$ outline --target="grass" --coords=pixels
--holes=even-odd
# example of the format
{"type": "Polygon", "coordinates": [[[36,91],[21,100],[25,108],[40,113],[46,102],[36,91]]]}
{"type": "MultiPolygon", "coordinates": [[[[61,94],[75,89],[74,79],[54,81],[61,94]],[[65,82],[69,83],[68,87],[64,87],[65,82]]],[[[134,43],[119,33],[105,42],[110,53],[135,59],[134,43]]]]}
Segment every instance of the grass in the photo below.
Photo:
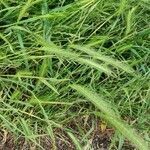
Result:
{"type": "MultiPolygon", "coordinates": [[[[94,133],[103,128],[100,132],[100,136],[107,132],[114,131],[109,138],[109,142],[106,146],[106,149],[127,149],[126,146],[130,149],[134,148],[142,150],[148,150],[150,139],[149,135],[150,127],[150,120],[149,116],[150,100],[150,25],[149,8],[150,2],[147,0],[133,1],[135,0],[122,0],[118,1],[112,0],[76,0],[34,0],[13,1],[11,0],[0,0],[0,113],[0,125],[3,141],[1,145],[5,148],[9,145],[7,139],[12,138],[16,150],[21,138],[30,148],[46,149],[45,145],[50,149],[83,149],[88,150],[102,148],[100,143],[103,136],[99,140],[99,148],[94,146],[94,133]],[[106,126],[101,123],[106,121],[106,126]]],[[[103,140],[102,144],[106,143],[103,140]]]]}

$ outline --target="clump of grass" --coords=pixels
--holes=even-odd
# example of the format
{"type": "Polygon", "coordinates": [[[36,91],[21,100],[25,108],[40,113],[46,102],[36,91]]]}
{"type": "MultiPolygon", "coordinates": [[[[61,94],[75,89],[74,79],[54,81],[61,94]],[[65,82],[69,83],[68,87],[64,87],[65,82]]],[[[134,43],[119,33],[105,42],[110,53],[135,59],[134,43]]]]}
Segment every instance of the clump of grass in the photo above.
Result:
{"type": "Polygon", "coordinates": [[[32,1],[34,0],[20,1],[2,0],[0,3],[0,112],[0,128],[16,136],[24,137],[26,141],[33,143],[43,150],[40,140],[41,137],[48,136],[52,142],[53,149],[57,149],[58,130],[64,131],[65,136],[71,139],[77,150],[85,147],[89,150],[93,146],[87,143],[92,140],[91,135],[94,129],[93,124],[91,129],[83,129],[81,125],[78,125],[78,129],[71,129],[68,125],[74,118],[93,115],[98,119],[90,120],[96,124],[96,120],[104,119],[115,128],[115,131],[118,138],[111,136],[113,146],[117,149],[123,149],[125,137],[139,149],[148,149],[147,144],[150,141],[149,136],[149,117],[148,112],[149,108],[150,86],[150,72],[149,65],[150,59],[149,14],[148,1],[140,1],[136,3],[131,0],[116,1],[112,0],[104,1],[89,0],[69,1],[65,0],[61,1],[40,0],[32,1]],[[133,131],[127,124],[130,124],[137,132],[133,131]],[[97,97],[95,93],[101,94],[101,98],[97,97]],[[78,91],[77,93],[73,89],[78,91]],[[140,133],[142,137],[139,137],[140,133]]]}

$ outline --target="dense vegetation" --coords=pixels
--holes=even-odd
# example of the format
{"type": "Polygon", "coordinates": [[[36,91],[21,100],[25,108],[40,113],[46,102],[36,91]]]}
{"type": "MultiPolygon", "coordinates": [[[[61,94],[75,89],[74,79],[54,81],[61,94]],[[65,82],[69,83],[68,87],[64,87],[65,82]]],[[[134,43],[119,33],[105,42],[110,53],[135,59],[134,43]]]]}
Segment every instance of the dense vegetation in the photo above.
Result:
{"type": "Polygon", "coordinates": [[[138,1],[132,0],[41,0],[1,0],[0,3],[0,130],[0,139],[3,139],[0,145],[5,149],[9,144],[7,138],[12,139],[16,150],[20,140],[28,146],[37,149],[71,149],[88,150],[101,148],[105,146],[106,149],[128,149],[135,147],[141,150],[148,150],[150,123],[149,113],[150,103],[150,4],[149,0],[140,0],[138,1]],[[95,147],[95,131],[101,136],[95,147]],[[111,133],[104,139],[102,135],[107,132],[111,133]],[[103,144],[108,140],[107,145],[103,144]]]}

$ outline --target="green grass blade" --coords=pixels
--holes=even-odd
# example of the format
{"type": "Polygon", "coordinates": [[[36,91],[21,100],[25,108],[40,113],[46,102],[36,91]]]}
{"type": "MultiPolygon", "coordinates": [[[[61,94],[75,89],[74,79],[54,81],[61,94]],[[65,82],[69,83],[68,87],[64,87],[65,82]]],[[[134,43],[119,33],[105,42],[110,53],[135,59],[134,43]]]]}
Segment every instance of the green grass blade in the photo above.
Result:
{"type": "Polygon", "coordinates": [[[7,43],[12,53],[13,52],[14,54],[13,46],[12,45],[4,35],[0,33],[0,38],[7,43]]]}
{"type": "Polygon", "coordinates": [[[133,18],[134,11],[136,10],[136,7],[134,7],[130,10],[129,11],[127,15],[126,24],[126,30],[125,35],[128,35],[131,31],[131,29],[133,24],[133,20],[134,16],[133,18]]]}
{"type": "Polygon", "coordinates": [[[132,68],[128,65],[124,63],[122,63],[122,62],[112,58],[99,53],[100,52],[96,52],[96,51],[89,48],[85,46],[75,45],[70,45],[70,47],[75,49],[79,50],[88,54],[94,58],[99,60],[104,61],[104,62],[114,66],[115,67],[119,68],[127,72],[128,73],[133,74],[134,72],[132,68]]]}
{"type": "Polygon", "coordinates": [[[22,8],[19,14],[17,21],[20,21],[24,16],[28,9],[35,4],[43,0],[38,0],[32,1],[34,0],[28,0],[22,8]]]}
{"type": "Polygon", "coordinates": [[[47,131],[52,141],[53,149],[56,150],[57,150],[56,145],[55,136],[51,125],[50,124],[47,128],[47,131]]]}
{"type": "Polygon", "coordinates": [[[110,105],[96,94],[91,91],[83,86],[77,85],[73,84],[75,85],[71,85],[72,88],[76,90],[82,95],[85,97],[92,103],[100,110],[104,113],[104,118],[108,121],[118,130],[129,140],[139,149],[142,150],[148,150],[147,144],[145,142],[141,137],[139,137],[135,131],[124,122],[116,116],[116,115],[113,111],[110,105]]]}
{"type": "Polygon", "coordinates": [[[70,132],[68,132],[69,137],[70,137],[75,145],[76,149],[77,150],[82,150],[82,148],[79,142],[78,143],[78,139],[70,132]]]}
{"type": "Polygon", "coordinates": [[[51,85],[48,81],[43,78],[39,78],[40,81],[52,90],[57,94],[59,95],[59,93],[55,87],[51,85]]]}
{"type": "Polygon", "coordinates": [[[136,133],[134,129],[133,129],[128,125],[127,124],[127,123],[119,119],[118,119],[114,116],[115,117],[108,115],[99,115],[102,117],[106,120],[112,125],[125,137],[132,143],[138,148],[136,149],[143,150],[149,150],[149,149],[146,142],[136,133]]]}
{"type": "Polygon", "coordinates": [[[112,73],[112,72],[106,65],[104,66],[99,63],[96,63],[95,61],[81,57],[80,54],[73,52],[68,50],[62,49],[52,42],[48,42],[44,40],[41,36],[34,34],[34,35],[36,39],[37,43],[43,46],[44,47],[40,49],[48,53],[57,55],[59,57],[66,58],[64,59],[72,60],[78,63],[84,64],[96,69],[100,70],[101,72],[105,72],[106,74],[111,75],[112,73]]]}
{"type": "Polygon", "coordinates": [[[18,17],[18,21],[21,20],[24,15],[29,7],[30,7],[31,3],[33,0],[28,0],[22,8],[20,12],[18,17]]]}

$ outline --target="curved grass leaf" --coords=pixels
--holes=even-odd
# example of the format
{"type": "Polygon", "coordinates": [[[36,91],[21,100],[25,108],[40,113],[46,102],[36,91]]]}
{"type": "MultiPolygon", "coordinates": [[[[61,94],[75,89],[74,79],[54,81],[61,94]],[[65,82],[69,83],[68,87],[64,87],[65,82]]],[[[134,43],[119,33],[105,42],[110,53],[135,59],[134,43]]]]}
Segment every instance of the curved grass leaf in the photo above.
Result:
{"type": "Polygon", "coordinates": [[[81,51],[88,54],[94,58],[100,60],[113,66],[121,69],[128,73],[129,73],[133,74],[134,72],[134,71],[131,67],[124,63],[122,63],[122,62],[107,56],[100,54],[100,53],[93,50],[85,46],[75,45],[70,45],[70,47],[81,51]]]}
{"type": "Polygon", "coordinates": [[[115,114],[109,104],[101,98],[99,96],[88,89],[82,86],[74,84],[70,86],[74,89],[89,100],[92,103],[100,110],[102,111],[103,115],[102,115],[104,119],[105,119],[111,124],[119,131],[123,134],[122,135],[132,142],[138,149],[143,150],[148,150],[148,147],[146,143],[135,131],[119,118],[115,116],[117,115],[115,114]]]}
{"type": "Polygon", "coordinates": [[[64,58],[68,60],[72,60],[78,63],[87,65],[93,68],[100,70],[100,71],[105,73],[109,75],[113,74],[112,73],[112,72],[105,64],[105,66],[102,64],[96,62],[96,61],[89,59],[81,57],[79,54],[74,52],[59,48],[59,47],[52,42],[49,43],[45,41],[42,37],[38,36],[36,36],[36,38],[37,42],[43,46],[44,47],[40,49],[47,52],[49,52],[51,54],[55,54],[57,56],[64,58]]]}

